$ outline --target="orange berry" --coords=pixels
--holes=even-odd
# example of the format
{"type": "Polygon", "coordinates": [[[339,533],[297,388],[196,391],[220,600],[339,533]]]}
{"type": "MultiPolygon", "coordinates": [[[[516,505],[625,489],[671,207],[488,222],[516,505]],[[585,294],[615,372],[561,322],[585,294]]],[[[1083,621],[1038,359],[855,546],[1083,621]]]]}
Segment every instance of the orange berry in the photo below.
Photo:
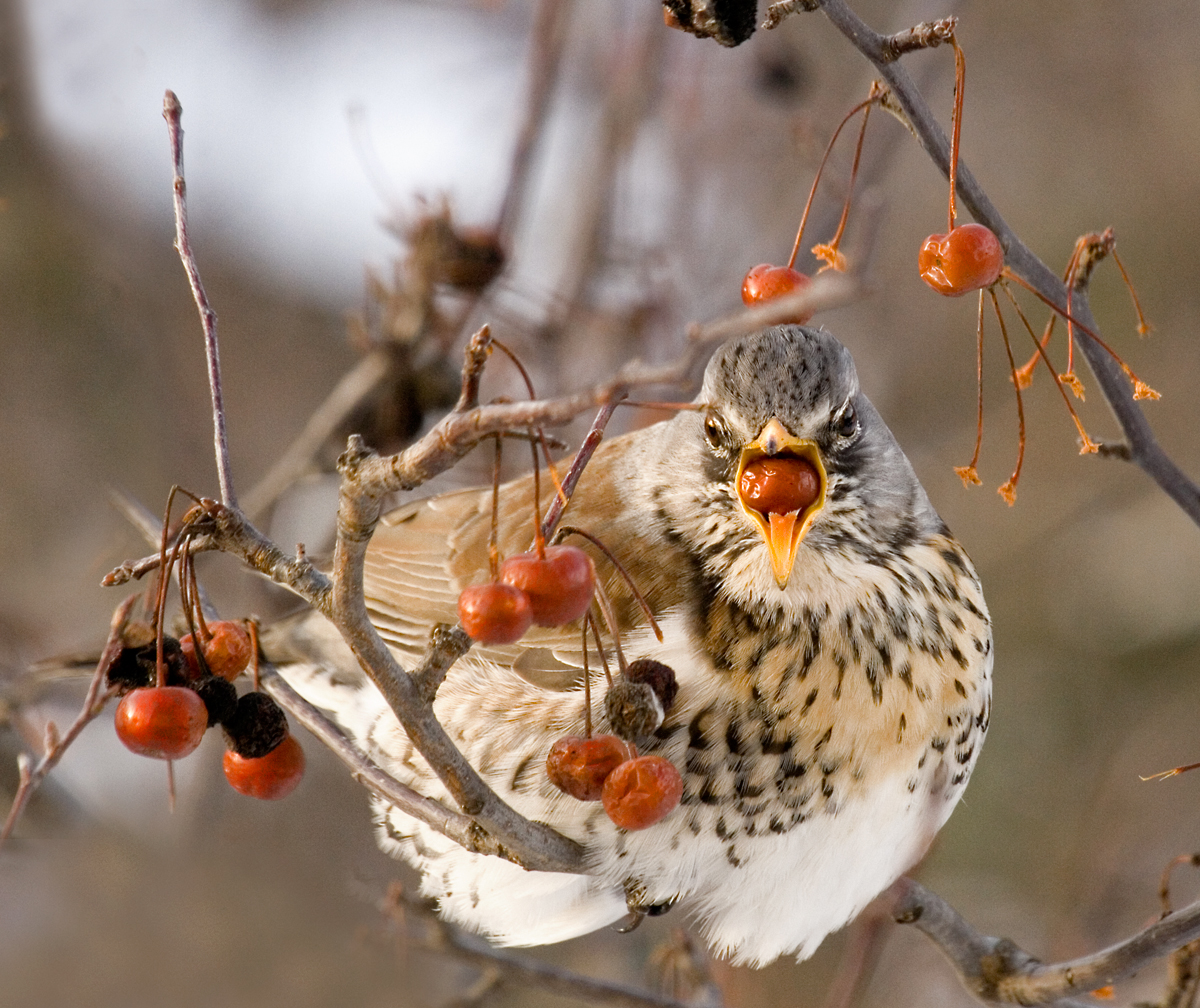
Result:
{"type": "Polygon", "coordinates": [[[566,545],[546,547],[544,558],[533,552],[509,556],[500,566],[500,581],[520,589],[528,596],[532,608],[533,622],[540,626],[558,626],[583,616],[591,603],[595,585],[594,566],[589,556],[578,547],[566,545]]]}
{"type": "Polygon", "coordinates": [[[682,779],[676,767],[667,759],[656,756],[642,756],[621,764],[608,775],[603,787],[602,800],[605,811],[616,826],[629,830],[641,830],[659,822],[679,804],[682,794],[682,779]]]}
{"type": "Polygon", "coordinates": [[[554,785],[567,794],[581,801],[597,801],[601,799],[604,781],[615,768],[631,758],[633,752],[626,743],[615,735],[600,735],[589,738],[566,736],[559,739],[552,746],[546,761],[547,776],[554,785]]]}
{"type": "MultiPolygon", "coordinates": [[[[242,623],[222,620],[208,623],[210,638],[202,643],[202,653],[210,673],[232,682],[249,664],[252,651],[251,638],[242,623]]],[[[195,642],[192,635],[188,634],[179,641],[188,666],[193,672],[193,678],[200,676],[202,671],[195,654],[195,642]]]]}
{"type": "Polygon", "coordinates": [[[463,628],[471,638],[485,644],[513,644],[522,637],[533,623],[533,613],[529,598],[521,589],[497,581],[486,584],[471,586],[461,591],[458,603],[458,616],[463,628]]]}
{"type": "Polygon", "coordinates": [[[946,296],[958,296],[991,286],[999,277],[1004,265],[1004,252],[997,237],[989,228],[977,223],[969,223],[954,228],[947,234],[935,234],[928,237],[921,248],[918,259],[919,272],[923,280],[936,291],[946,296]]]}
{"type": "MultiPolygon", "coordinates": [[[[742,289],[742,301],[748,306],[760,306],[767,302],[802,289],[811,284],[811,278],[793,268],[762,263],[749,270],[744,279],[742,289]]],[[[805,324],[811,317],[811,313],[799,313],[783,321],[798,324],[805,324]]]]}
{"type": "Polygon", "coordinates": [[[748,465],[742,473],[739,485],[740,498],[750,507],[764,514],[787,514],[807,508],[816,500],[820,492],[820,479],[816,469],[808,460],[792,457],[763,457],[748,465]]]}
{"type": "Polygon", "coordinates": [[[263,800],[277,800],[286,797],[297,787],[304,774],[306,761],[303,749],[293,736],[289,734],[265,756],[249,759],[241,756],[232,750],[226,750],[223,759],[223,769],[226,777],[232,787],[241,794],[263,800]]]}
{"type": "Polygon", "coordinates": [[[153,758],[173,760],[185,757],[198,748],[208,724],[208,712],[204,702],[196,692],[187,687],[166,686],[135,689],[123,697],[116,710],[115,725],[117,736],[126,747],[137,754],[153,758]]]}

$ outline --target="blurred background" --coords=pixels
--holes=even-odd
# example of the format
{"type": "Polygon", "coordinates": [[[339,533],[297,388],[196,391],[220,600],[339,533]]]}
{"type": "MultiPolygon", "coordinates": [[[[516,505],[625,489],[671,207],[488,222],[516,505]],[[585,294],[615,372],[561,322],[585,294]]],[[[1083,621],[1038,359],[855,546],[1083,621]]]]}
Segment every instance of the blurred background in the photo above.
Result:
{"type": "MultiPolygon", "coordinates": [[[[732,50],[664,28],[653,0],[541,3],[530,0],[0,0],[0,544],[0,809],[16,788],[15,752],[36,748],[46,719],[69,724],[83,697],[82,682],[31,680],[23,670],[47,656],[98,650],[119,592],[97,586],[108,569],[147,550],[109,496],[118,487],[158,512],[172,482],[216,495],[201,333],[173,242],[169,153],[160,104],[168,86],[182,101],[193,243],[220,326],[235,480],[245,496],[277,461],[339,379],[373,351],[388,361],[362,406],[340,426],[394,450],[452,400],[463,335],[484,320],[525,359],[543,394],[574,389],[633,355],[665,361],[679,350],[687,323],[734,311],[748,266],[785,261],[817,160],[839,118],[868,91],[870,69],[819,14],[800,15],[732,50]],[[508,185],[532,78],[549,85],[520,193],[508,185]],[[548,77],[538,27],[561,32],[561,69],[548,77]],[[504,204],[503,271],[489,237],[504,204]]],[[[951,469],[969,459],[974,435],[974,299],[941,299],[916,278],[916,248],[945,222],[945,184],[900,124],[874,115],[849,236],[871,286],[865,300],[820,318],[854,351],[863,385],[896,433],[938,508],[977,562],[995,622],[997,663],[992,731],[968,793],[918,875],[987,933],[1006,935],[1045,961],[1086,953],[1137,929],[1157,914],[1157,879],[1169,858],[1200,848],[1200,773],[1148,784],[1138,777],[1200,759],[1200,532],[1135,468],[1078,453],[1067,411],[1042,374],[1026,398],[1030,448],[1014,509],[995,494],[1016,457],[1016,417],[999,342],[988,338],[983,487],[965,491],[951,469]]],[[[102,717],[67,754],[0,855],[0,1005],[439,1005],[461,994],[477,975],[402,943],[372,903],[403,870],[375,850],[363,791],[309,738],[309,774],[291,800],[261,804],[237,795],[221,780],[219,739],[179,765],[179,809],[168,815],[163,767],[125,752],[102,717]]],[[[1080,233],[1112,225],[1155,332],[1143,342],[1113,264],[1097,271],[1092,303],[1107,339],[1163,397],[1146,408],[1166,448],[1188,473],[1200,474],[1197,416],[1200,177],[1200,23],[1187,0],[981,4],[857,0],[855,10],[881,31],[956,12],[968,61],[963,156],[1017,232],[1057,271],[1080,233]]],[[[861,1005],[973,1004],[923,935],[891,925],[861,1005]]],[[[822,1005],[846,938],[835,935],[809,963],[714,971],[732,1008],[822,1005]]],[[[282,544],[324,548],[332,527],[334,439],[261,521],[282,544]]],[[[625,937],[606,931],[533,954],[597,975],[641,982],[650,950],[683,922],[667,917],[625,937]]],[[[200,574],[225,615],[278,615],[292,604],[222,557],[204,557],[200,574]]],[[[945,122],[949,119],[952,54],[946,48],[905,57],[945,122]]],[[[853,142],[836,151],[807,244],[828,238],[840,209],[853,142]]],[[[1117,1004],[1154,996],[1163,981],[1157,968],[1117,987],[1117,1004]]],[[[1081,409],[1092,437],[1115,439],[1116,428],[1096,394],[1081,409]]],[[[471,459],[428,490],[485,480],[488,462],[471,459]]],[[[499,1005],[567,1003],[502,988],[499,1005]]],[[[521,394],[496,366],[484,394],[521,394]]],[[[1176,879],[1177,906],[1200,890],[1185,868],[1176,879]]]]}

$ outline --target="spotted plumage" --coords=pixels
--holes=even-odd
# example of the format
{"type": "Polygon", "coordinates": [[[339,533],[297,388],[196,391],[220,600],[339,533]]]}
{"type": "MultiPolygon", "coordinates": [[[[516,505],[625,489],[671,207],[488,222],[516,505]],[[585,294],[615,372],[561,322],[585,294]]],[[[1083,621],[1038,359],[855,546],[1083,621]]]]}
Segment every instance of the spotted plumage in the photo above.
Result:
{"type": "MultiPolygon", "coordinates": [[[[788,325],[726,345],[711,361],[698,400],[706,408],[604,443],[591,463],[563,520],[601,537],[628,568],[660,619],[665,639],[656,641],[624,583],[598,553],[591,550],[619,617],[626,655],[663,660],[677,671],[679,694],[662,724],[638,749],[670,758],[684,778],[683,802],[659,824],[632,834],[612,826],[600,806],[563,796],[545,778],[544,757],[555,738],[584,729],[580,627],[535,629],[516,646],[475,648],[450,671],[434,707],[456,743],[506,802],[585,844],[590,876],[529,873],[498,859],[471,854],[377,800],[382,846],[422,869],[424,892],[439,899],[444,915],[506,944],[561,941],[617,920],[631,907],[688,911],[712,946],[740,963],[763,964],[785,953],[804,957],[920,857],[962,793],[986,733],[990,709],[991,632],[986,608],[972,564],[938,517],[889,431],[860,390],[848,352],[825,331],[788,325]],[[772,545],[741,501],[736,483],[749,452],[800,452],[820,461],[824,497],[788,542],[772,545]],[[771,551],[795,551],[780,577],[771,551]]],[[[403,661],[420,654],[433,622],[452,620],[457,591],[486,577],[491,492],[473,489],[407,505],[385,518],[368,553],[366,588],[372,619],[403,661]]],[[[286,628],[285,675],[340,722],[390,772],[437,798],[446,793],[328,627],[315,615],[286,628]]],[[[525,477],[502,491],[501,548],[506,554],[528,548],[531,531],[532,480],[525,477]]],[[[603,690],[594,690],[593,719],[603,725],[603,690]]]]}

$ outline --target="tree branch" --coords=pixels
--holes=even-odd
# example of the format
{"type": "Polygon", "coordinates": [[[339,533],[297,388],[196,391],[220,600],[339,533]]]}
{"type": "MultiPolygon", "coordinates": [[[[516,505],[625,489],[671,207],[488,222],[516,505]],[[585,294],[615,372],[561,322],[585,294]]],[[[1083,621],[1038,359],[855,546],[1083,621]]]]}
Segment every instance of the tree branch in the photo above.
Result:
{"type": "Polygon", "coordinates": [[[1070,995],[1083,994],[1130,976],[1178,948],[1200,937],[1200,900],[1168,916],[1127,939],[1091,955],[1056,964],[1043,964],[1008,940],[982,936],[944,900],[907,877],[897,884],[897,896],[892,915],[898,923],[913,924],[936,943],[953,965],[965,987],[983,1001],[1027,1005],[1084,1006],[1087,1002],[1070,1000],[1070,995]]]}
{"type": "MultiPolygon", "coordinates": [[[[1200,525],[1200,490],[1158,445],[1147,419],[1134,401],[1125,375],[1098,342],[1079,331],[1074,336],[1128,442],[1131,459],[1173,499],[1196,524],[1200,525]]],[[[846,38],[873,64],[890,87],[927,154],[943,174],[949,178],[949,141],[904,66],[892,56],[891,42],[871,29],[841,0],[820,0],[821,9],[846,38]]],[[[1061,311],[1067,311],[1067,292],[1064,283],[1021,241],[997,210],[964,163],[959,162],[956,192],[975,219],[995,232],[1005,250],[1007,266],[1061,311]]],[[[1093,332],[1100,331],[1086,302],[1073,298],[1070,313],[1093,332]]]]}
{"type": "Polygon", "coordinates": [[[31,767],[23,753],[19,760],[19,783],[17,792],[0,833],[0,842],[9,838],[28,800],[48,773],[60,760],[66,751],[86,726],[100,713],[116,691],[112,688],[104,689],[108,671],[119,656],[124,645],[123,634],[131,610],[141,594],[135,593],[127,598],[114,612],[106,645],[97,664],[83,704],[79,714],[65,735],[59,737],[52,721],[47,724],[45,750],[36,767],[31,767]]]}
{"type": "Polygon", "coordinates": [[[237,502],[233,488],[221,384],[216,314],[209,304],[190,245],[187,222],[186,187],[183,171],[183,156],[181,118],[182,108],[175,94],[167,89],[164,98],[164,117],[167,122],[174,169],[173,198],[176,227],[176,245],[198,308],[205,338],[206,356],[211,393],[215,451],[222,502],[236,508],[237,502]]]}

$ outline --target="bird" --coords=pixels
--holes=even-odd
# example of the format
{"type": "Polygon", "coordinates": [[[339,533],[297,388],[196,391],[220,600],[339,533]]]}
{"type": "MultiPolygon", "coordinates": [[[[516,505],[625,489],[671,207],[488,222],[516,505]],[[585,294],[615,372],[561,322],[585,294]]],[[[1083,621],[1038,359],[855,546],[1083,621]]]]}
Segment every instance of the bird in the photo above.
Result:
{"type": "MultiPolygon", "coordinates": [[[[668,758],[683,776],[682,802],[659,823],[636,832],[615,827],[598,802],[581,802],[555,789],[546,776],[545,756],[557,738],[584,731],[584,640],[579,623],[530,630],[516,645],[476,646],[450,669],[433,706],[451,738],[499,796],[529,819],[549,824],[584,847],[589,874],[532,872],[497,857],[471,853],[377,797],[372,804],[381,847],[421,871],[421,890],[445,918],[505,946],[560,942],[644,913],[683,910],[713,950],[736,964],[762,966],[785,954],[804,959],[922,857],[963,793],[989,726],[993,655],[990,619],[975,568],[935,510],[892,433],[861,389],[849,351],[826,329],[784,324],[730,341],[711,356],[693,409],[602,443],[585,470],[562,520],[599,538],[626,568],[658,619],[661,642],[613,564],[586,542],[615,611],[624,655],[660,661],[675,670],[678,692],[658,729],[639,742],[639,752],[668,758]],[[813,502],[784,522],[756,510],[739,478],[755,459],[798,457],[812,464],[820,483],[813,502]]],[[[412,669],[437,622],[454,623],[459,591],[487,580],[492,488],[451,492],[403,505],[383,517],[367,552],[364,585],[371,620],[403,665],[412,669]]],[[[400,781],[452,805],[448,794],[325,618],[312,612],[291,623],[269,653],[298,692],[329,712],[361,748],[400,781]]],[[[534,519],[532,473],[500,487],[498,545],[505,555],[529,549],[534,519]]],[[[603,688],[590,690],[592,720],[604,723],[603,688]]]]}

